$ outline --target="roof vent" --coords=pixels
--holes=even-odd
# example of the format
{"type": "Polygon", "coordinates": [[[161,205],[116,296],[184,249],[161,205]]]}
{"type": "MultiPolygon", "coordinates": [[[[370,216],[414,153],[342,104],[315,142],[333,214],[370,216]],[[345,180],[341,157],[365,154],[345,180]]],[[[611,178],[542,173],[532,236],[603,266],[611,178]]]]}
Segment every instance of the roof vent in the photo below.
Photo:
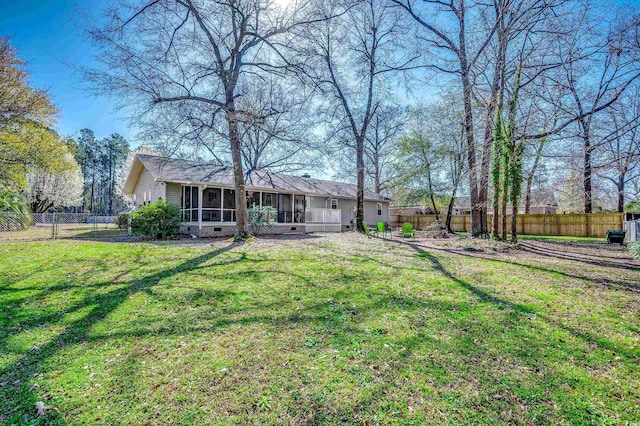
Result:
{"type": "Polygon", "coordinates": [[[302,178],[307,178],[307,179],[311,178],[311,175],[306,173],[306,174],[301,175],[302,178]]]}

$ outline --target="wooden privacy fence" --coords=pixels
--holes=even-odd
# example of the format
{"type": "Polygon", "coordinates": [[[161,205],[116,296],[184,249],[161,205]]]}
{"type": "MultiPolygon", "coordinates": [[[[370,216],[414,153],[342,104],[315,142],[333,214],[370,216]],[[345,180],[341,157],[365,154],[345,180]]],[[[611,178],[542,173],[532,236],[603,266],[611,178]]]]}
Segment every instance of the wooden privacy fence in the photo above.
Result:
{"type": "MultiPolygon", "coordinates": [[[[592,214],[517,214],[517,232],[522,235],[570,236],[581,237],[604,237],[607,230],[623,230],[624,218],[624,213],[594,213],[592,214]]],[[[391,216],[393,226],[398,226],[402,223],[409,222],[417,229],[425,229],[436,222],[436,215],[398,215],[395,222],[391,216]]],[[[451,225],[453,232],[469,232],[471,228],[471,215],[452,215],[451,225]]],[[[507,232],[511,231],[511,215],[507,215],[507,232]]],[[[488,214],[489,229],[492,229],[493,214],[488,214]]],[[[442,223],[446,216],[441,216],[442,223]]]]}

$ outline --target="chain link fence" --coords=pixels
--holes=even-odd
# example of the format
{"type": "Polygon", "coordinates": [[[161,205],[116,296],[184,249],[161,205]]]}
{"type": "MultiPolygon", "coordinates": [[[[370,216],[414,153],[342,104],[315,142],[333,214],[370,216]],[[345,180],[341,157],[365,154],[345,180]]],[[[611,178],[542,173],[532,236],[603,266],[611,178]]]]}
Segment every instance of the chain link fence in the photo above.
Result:
{"type": "Polygon", "coordinates": [[[0,242],[36,241],[40,240],[72,238],[77,239],[116,239],[125,238],[131,235],[130,228],[130,219],[123,222],[118,222],[118,216],[99,216],[86,213],[36,213],[20,214],[4,212],[0,212],[0,242]]]}

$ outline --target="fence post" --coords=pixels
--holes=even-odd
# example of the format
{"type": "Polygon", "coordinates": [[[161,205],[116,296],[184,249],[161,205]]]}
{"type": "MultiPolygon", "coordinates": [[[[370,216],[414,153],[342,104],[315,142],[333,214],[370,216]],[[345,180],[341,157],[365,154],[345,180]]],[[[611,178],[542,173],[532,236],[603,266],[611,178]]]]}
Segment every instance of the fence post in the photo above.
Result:
{"type": "Polygon", "coordinates": [[[51,230],[52,232],[51,239],[55,239],[56,237],[56,221],[57,219],[56,214],[54,211],[52,214],[51,222],[52,226],[51,230]]]}

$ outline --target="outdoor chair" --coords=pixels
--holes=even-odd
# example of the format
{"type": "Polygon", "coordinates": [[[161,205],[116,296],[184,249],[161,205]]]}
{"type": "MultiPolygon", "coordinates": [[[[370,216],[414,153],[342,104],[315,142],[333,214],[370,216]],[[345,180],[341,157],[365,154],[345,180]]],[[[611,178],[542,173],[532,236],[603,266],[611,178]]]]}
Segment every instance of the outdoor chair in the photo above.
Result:
{"type": "Polygon", "coordinates": [[[408,222],[406,222],[402,224],[401,229],[401,237],[404,238],[413,238],[415,241],[415,230],[413,230],[412,224],[408,222]]]}
{"type": "Polygon", "coordinates": [[[382,233],[384,237],[388,231],[389,232],[390,232],[388,228],[385,224],[384,222],[377,222],[377,232],[378,234],[382,233]]]}
{"type": "Polygon", "coordinates": [[[373,236],[377,236],[378,232],[377,229],[372,229],[365,223],[363,223],[363,227],[366,235],[369,237],[373,236]]]}

